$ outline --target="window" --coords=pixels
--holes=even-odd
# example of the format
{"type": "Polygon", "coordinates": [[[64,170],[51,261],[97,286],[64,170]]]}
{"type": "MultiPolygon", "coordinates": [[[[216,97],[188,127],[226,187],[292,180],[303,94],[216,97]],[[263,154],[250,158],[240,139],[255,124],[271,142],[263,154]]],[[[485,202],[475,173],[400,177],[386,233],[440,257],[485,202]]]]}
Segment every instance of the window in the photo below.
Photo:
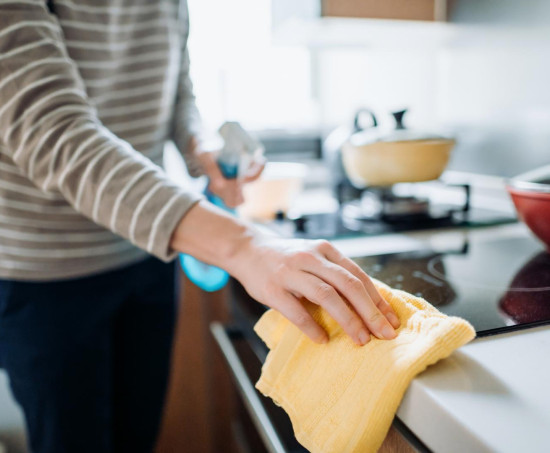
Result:
{"type": "Polygon", "coordinates": [[[318,121],[317,107],[312,95],[310,52],[305,48],[276,46],[271,43],[271,0],[189,0],[191,32],[189,44],[191,60],[191,75],[194,83],[198,106],[208,126],[216,127],[225,120],[239,120],[247,129],[256,130],[274,128],[298,128],[315,126],[318,121]]]}

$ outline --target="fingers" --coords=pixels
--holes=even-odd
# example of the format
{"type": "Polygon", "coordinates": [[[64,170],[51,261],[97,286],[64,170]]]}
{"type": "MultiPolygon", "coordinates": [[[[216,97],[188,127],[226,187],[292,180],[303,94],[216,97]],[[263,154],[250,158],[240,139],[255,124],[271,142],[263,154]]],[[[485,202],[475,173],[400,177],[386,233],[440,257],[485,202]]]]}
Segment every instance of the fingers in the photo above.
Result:
{"type": "Polygon", "coordinates": [[[302,272],[295,274],[293,280],[288,282],[289,289],[294,293],[299,294],[314,303],[324,308],[329,314],[358,345],[365,345],[370,339],[370,333],[358,315],[351,309],[347,305],[339,294],[331,285],[315,276],[306,272],[302,272]]]}
{"type": "Polygon", "coordinates": [[[366,290],[362,282],[348,271],[342,267],[328,262],[323,263],[319,261],[317,264],[306,269],[308,271],[321,278],[327,284],[332,287],[348,300],[369,330],[379,338],[384,339],[393,339],[396,335],[394,328],[378,308],[366,290]]]}
{"type": "Polygon", "coordinates": [[[215,154],[211,152],[204,152],[199,155],[200,161],[209,180],[209,188],[211,192],[220,197],[229,208],[235,208],[242,204],[244,201],[242,190],[242,182],[237,179],[226,179],[222,173],[217,163],[215,154]]]}
{"type": "Polygon", "coordinates": [[[336,248],[326,241],[323,241],[320,246],[322,252],[328,260],[342,267],[351,273],[361,281],[370,297],[378,309],[386,318],[390,322],[394,329],[397,329],[400,325],[399,318],[391,306],[380,294],[371,279],[356,263],[342,255],[336,248]]]}
{"type": "Polygon", "coordinates": [[[303,269],[319,277],[336,289],[347,299],[372,333],[382,339],[393,339],[396,335],[394,327],[384,313],[393,314],[380,296],[369,279],[362,278],[362,271],[358,272],[346,261],[351,261],[339,255],[338,251],[328,249],[333,247],[328,243],[322,242],[319,247],[325,255],[322,259],[314,256],[305,263],[303,269]],[[327,254],[338,261],[338,265],[330,261],[325,261],[327,254]],[[373,288],[373,292],[367,291],[367,285],[373,288]]]}
{"type": "Polygon", "coordinates": [[[292,295],[286,292],[282,292],[277,298],[278,301],[277,306],[274,306],[277,310],[291,322],[294,324],[313,341],[317,343],[328,343],[328,336],[322,327],[318,325],[306,309],[298,299],[292,295]]]}
{"type": "Polygon", "coordinates": [[[229,180],[222,177],[222,179],[215,180],[211,178],[209,187],[212,192],[222,198],[225,204],[230,208],[235,208],[242,204],[244,201],[242,190],[242,184],[237,180],[229,180]]]}
{"type": "Polygon", "coordinates": [[[210,178],[209,188],[212,193],[222,198],[225,204],[230,208],[236,208],[244,202],[244,198],[242,192],[242,184],[237,180],[231,180],[225,179],[222,175],[218,178],[210,178]]]}
{"type": "Polygon", "coordinates": [[[244,203],[243,188],[243,184],[254,181],[259,178],[265,167],[265,159],[253,162],[244,178],[232,179],[225,178],[218,165],[216,158],[216,154],[212,152],[201,152],[198,156],[200,162],[204,170],[210,181],[209,186],[210,191],[221,198],[229,208],[235,208],[244,203]]]}
{"type": "Polygon", "coordinates": [[[211,152],[201,152],[198,156],[199,161],[202,166],[205,173],[210,179],[219,179],[224,177],[217,163],[215,153],[211,152]]]}
{"type": "Polygon", "coordinates": [[[258,179],[261,175],[264,169],[266,164],[266,159],[261,160],[253,161],[243,179],[243,183],[249,183],[254,181],[258,179]]]}

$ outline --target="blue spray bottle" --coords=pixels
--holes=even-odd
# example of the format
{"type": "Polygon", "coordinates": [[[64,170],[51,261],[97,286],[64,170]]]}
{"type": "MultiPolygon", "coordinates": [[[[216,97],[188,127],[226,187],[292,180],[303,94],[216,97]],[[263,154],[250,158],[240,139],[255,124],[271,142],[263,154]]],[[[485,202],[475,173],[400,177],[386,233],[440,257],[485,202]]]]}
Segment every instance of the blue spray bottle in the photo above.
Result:
{"type": "MultiPolygon", "coordinates": [[[[251,161],[264,151],[261,145],[246,133],[239,123],[229,122],[223,125],[219,131],[225,143],[218,157],[218,165],[223,175],[228,179],[238,178],[240,167],[247,168],[251,161]]],[[[190,255],[180,254],[180,262],[183,270],[191,281],[205,291],[212,292],[222,289],[227,283],[230,275],[224,270],[200,261],[190,255]]],[[[235,210],[227,207],[221,198],[212,193],[207,185],[205,195],[211,203],[235,215],[235,210]]]]}

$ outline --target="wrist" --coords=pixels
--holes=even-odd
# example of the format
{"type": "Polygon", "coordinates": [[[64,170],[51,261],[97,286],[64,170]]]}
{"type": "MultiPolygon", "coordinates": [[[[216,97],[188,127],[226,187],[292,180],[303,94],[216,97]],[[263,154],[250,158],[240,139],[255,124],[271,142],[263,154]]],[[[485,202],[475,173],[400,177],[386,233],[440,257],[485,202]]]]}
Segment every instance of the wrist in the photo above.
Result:
{"type": "Polygon", "coordinates": [[[238,272],[247,256],[251,256],[254,242],[258,233],[252,226],[239,220],[207,202],[202,201],[193,206],[178,224],[172,236],[171,247],[179,252],[191,255],[204,262],[223,268],[233,275],[238,272]]]}
{"type": "Polygon", "coordinates": [[[238,280],[242,282],[245,275],[250,272],[250,269],[254,267],[254,261],[258,258],[260,249],[259,245],[261,242],[260,238],[261,234],[252,227],[248,227],[236,240],[232,242],[231,247],[225,257],[224,264],[220,266],[238,280]]]}

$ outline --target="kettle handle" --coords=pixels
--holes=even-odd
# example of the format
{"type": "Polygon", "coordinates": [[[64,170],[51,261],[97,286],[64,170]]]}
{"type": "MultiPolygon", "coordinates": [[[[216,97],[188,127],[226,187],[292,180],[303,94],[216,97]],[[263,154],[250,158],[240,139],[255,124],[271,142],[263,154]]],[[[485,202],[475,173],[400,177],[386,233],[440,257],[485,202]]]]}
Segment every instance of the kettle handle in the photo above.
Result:
{"type": "Polygon", "coordinates": [[[368,127],[378,127],[378,122],[374,113],[370,110],[366,108],[360,108],[356,113],[354,119],[354,128],[353,126],[354,133],[362,131],[366,129],[362,124],[361,118],[368,115],[372,121],[372,125],[368,127]]]}

